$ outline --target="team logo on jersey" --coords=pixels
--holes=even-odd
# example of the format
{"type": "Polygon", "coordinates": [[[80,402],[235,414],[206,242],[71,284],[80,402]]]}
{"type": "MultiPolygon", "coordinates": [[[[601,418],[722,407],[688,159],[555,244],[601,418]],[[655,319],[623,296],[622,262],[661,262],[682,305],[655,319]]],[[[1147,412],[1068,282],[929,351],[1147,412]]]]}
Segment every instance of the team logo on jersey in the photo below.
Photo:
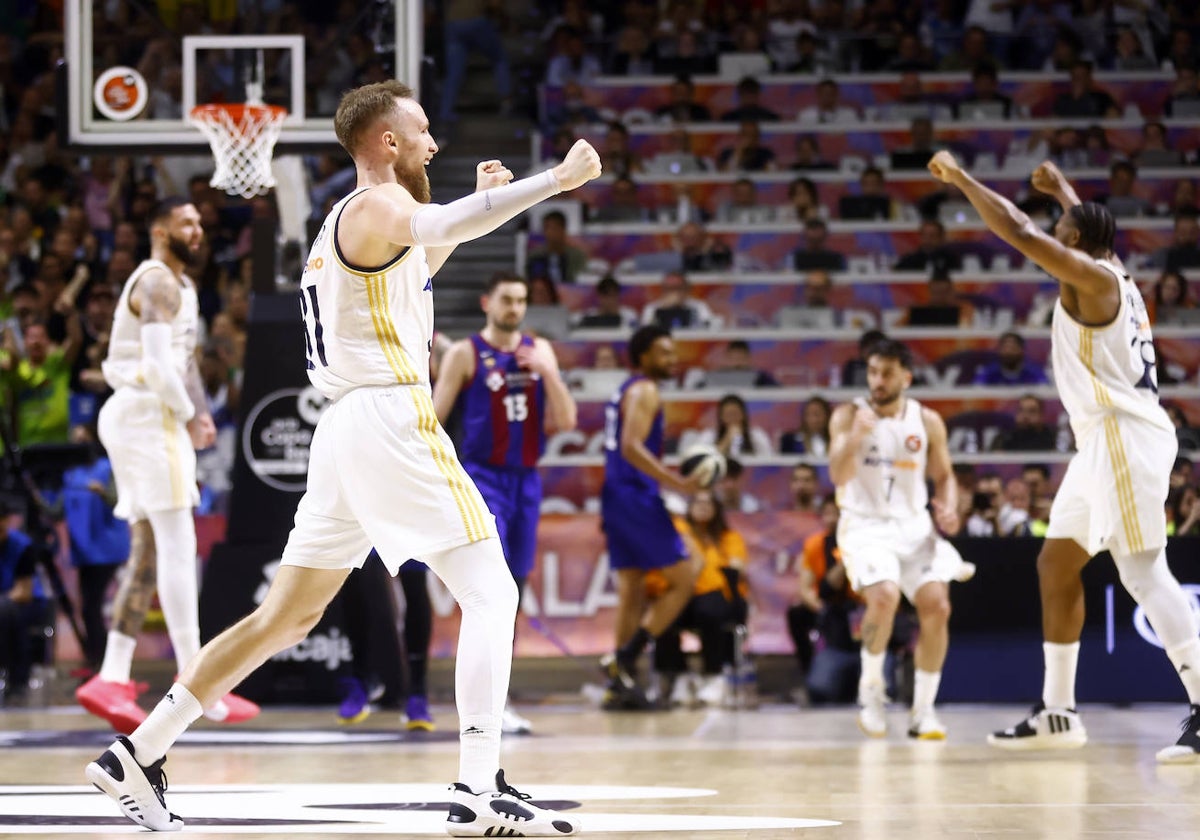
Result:
{"type": "Polygon", "coordinates": [[[495,366],[496,362],[495,358],[492,355],[488,354],[486,355],[482,355],[481,358],[485,368],[489,370],[495,366]]]}
{"type": "Polygon", "coordinates": [[[506,376],[501,370],[493,370],[486,376],[485,383],[486,387],[493,392],[497,392],[506,386],[506,376]]]}
{"type": "Polygon", "coordinates": [[[915,453],[921,451],[922,442],[919,436],[915,435],[909,435],[905,441],[905,446],[908,451],[915,453]]]}

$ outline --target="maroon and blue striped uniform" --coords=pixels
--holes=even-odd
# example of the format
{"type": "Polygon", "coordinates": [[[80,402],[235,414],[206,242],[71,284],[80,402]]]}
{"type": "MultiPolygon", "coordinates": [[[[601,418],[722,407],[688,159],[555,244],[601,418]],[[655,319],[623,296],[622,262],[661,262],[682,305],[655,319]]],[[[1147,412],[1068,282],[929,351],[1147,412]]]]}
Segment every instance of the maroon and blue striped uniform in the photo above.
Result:
{"type": "MultiPolygon", "coordinates": [[[[625,394],[631,386],[646,377],[636,374],[625,381],[609,401],[605,414],[605,476],[602,492],[602,525],[608,545],[610,567],[650,569],[672,565],[686,556],[685,548],[661,497],[658,482],[629,462],[621,452],[620,444],[624,423],[621,407],[625,394]]],[[[661,405],[643,444],[654,456],[662,458],[664,433],[664,418],[661,405]]]]}
{"type": "MultiPolygon", "coordinates": [[[[470,338],[474,352],[475,374],[459,395],[457,404],[461,425],[461,437],[458,449],[461,462],[477,486],[494,516],[506,559],[515,578],[520,582],[531,573],[535,557],[537,525],[542,495],[541,480],[536,465],[545,448],[545,386],[539,375],[520,367],[515,354],[492,346],[478,333],[470,338]]],[[[520,346],[532,346],[535,340],[531,336],[521,335],[520,346]]]]}

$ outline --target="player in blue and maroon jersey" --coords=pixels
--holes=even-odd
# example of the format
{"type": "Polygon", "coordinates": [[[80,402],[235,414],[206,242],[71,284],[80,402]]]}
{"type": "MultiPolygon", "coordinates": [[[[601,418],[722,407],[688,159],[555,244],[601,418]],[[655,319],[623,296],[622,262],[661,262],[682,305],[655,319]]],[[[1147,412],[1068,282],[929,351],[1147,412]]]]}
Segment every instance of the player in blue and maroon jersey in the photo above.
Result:
{"type": "MultiPolygon", "coordinates": [[[[570,431],[576,426],[577,407],[560,374],[556,356],[549,342],[520,332],[527,306],[528,286],[521,276],[500,272],[490,278],[480,302],[487,321],[482,331],[451,346],[443,359],[433,394],[434,409],[444,426],[455,412],[461,429],[456,441],[460,460],[493,512],[505,556],[521,594],[533,568],[542,488],[537,463],[544,450],[547,430],[570,431]]],[[[517,716],[506,708],[505,730],[528,731],[528,725],[509,727],[517,716]]]]}
{"type": "Polygon", "coordinates": [[[636,330],[629,342],[630,377],[617,389],[605,410],[605,477],[602,492],[602,525],[607,541],[610,566],[616,574],[618,600],[615,631],[616,650],[601,661],[609,680],[603,708],[616,710],[645,707],[645,699],[633,676],[638,658],[647,645],[670,627],[691,598],[694,574],[689,557],[696,546],[688,544],[676,529],[660,495],[661,485],[689,496],[701,487],[697,476],[686,478],[663,465],[664,420],[659,382],[673,376],[677,358],[669,331],[653,324],[636,330]],[[645,604],[645,573],[653,569],[661,571],[668,588],[649,605],[645,604]]]}

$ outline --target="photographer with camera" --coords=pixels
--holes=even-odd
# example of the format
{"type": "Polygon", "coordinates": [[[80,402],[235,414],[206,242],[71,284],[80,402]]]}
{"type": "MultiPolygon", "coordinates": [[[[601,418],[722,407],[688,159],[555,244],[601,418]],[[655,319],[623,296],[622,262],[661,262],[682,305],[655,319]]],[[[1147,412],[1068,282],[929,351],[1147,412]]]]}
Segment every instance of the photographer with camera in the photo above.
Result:
{"type": "Polygon", "coordinates": [[[47,622],[50,606],[35,577],[37,562],[36,548],[32,539],[19,529],[7,527],[11,512],[6,502],[0,499],[0,701],[22,695],[27,687],[34,654],[33,646],[34,628],[47,622]]]}
{"type": "Polygon", "coordinates": [[[1029,511],[1029,488],[1022,478],[1011,479],[1006,488],[998,474],[990,472],[981,475],[976,483],[972,501],[971,513],[967,521],[966,534],[973,537],[1001,537],[1028,535],[1029,511]],[[1023,507],[1019,500],[1023,493],[1023,507]]]}

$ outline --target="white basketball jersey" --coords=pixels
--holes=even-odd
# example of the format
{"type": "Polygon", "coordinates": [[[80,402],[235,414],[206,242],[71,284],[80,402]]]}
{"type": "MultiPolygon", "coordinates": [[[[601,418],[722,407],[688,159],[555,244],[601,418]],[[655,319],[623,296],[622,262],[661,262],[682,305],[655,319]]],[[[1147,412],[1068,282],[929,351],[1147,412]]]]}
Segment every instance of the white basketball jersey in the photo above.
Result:
{"type": "Polygon", "coordinates": [[[404,384],[429,388],[429,360],[433,330],[433,301],[431,275],[423,246],[410,246],[385,266],[377,268],[353,267],[342,258],[337,243],[337,228],[341,212],[347,202],[367,188],[360,188],[337,203],[326,218],[312,246],[301,281],[300,304],[304,322],[308,376],[314,387],[332,401],[356,387],[404,384]]]}
{"type": "Polygon", "coordinates": [[[1104,327],[1094,328],[1081,325],[1066,312],[1060,298],[1056,303],[1053,316],[1051,350],[1055,384],[1077,440],[1096,428],[1109,416],[1124,416],[1142,419],[1174,435],[1174,426],[1159,404],[1155,354],[1147,311],[1140,291],[1130,277],[1109,261],[1097,260],[1097,264],[1114,274],[1120,290],[1120,303],[1114,322],[1104,327]]]}
{"type": "MultiPolygon", "coordinates": [[[[926,472],[928,441],[919,401],[903,396],[903,407],[896,417],[879,417],[873,430],[865,436],[856,455],[857,468],[853,478],[837,488],[837,503],[843,511],[866,517],[903,520],[925,515],[928,502],[926,472]]],[[[867,401],[861,397],[854,400],[855,407],[869,407],[867,401]]]]}
{"type": "MultiPolygon", "coordinates": [[[[115,310],[108,355],[102,365],[102,371],[107,382],[114,390],[126,387],[147,389],[142,376],[141,320],[130,307],[130,297],[138,281],[150,269],[161,269],[171,275],[171,270],[159,260],[146,260],[139,265],[126,281],[115,310]]],[[[196,289],[191,279],[184,275],[180,282],[180,307],[170,324],[172,332],[171,349],[172,360],[181,379],[185,379],[186,371],[195,351],[199,315],[196,289]]]]}

